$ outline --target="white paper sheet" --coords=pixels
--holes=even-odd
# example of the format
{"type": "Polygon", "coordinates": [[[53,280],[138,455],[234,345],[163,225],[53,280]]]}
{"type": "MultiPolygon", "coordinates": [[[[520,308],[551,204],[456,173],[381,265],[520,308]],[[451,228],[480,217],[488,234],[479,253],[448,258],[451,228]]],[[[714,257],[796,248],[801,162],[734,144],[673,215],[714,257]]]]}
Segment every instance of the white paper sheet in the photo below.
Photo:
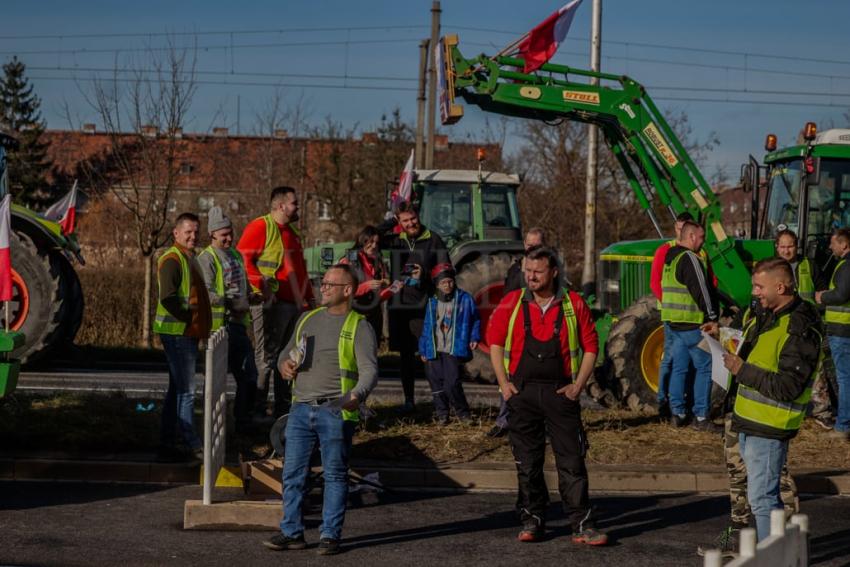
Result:
{"type": "Polygon", "coordinates": [[[724,350],[719,341],[704,332],[702,334],[709,348],[712,360],[712,381],[716,383],[725,390],[729,390],[731,380],[731,376],[728,369],[724,366],[723,358],[724,350]]]}

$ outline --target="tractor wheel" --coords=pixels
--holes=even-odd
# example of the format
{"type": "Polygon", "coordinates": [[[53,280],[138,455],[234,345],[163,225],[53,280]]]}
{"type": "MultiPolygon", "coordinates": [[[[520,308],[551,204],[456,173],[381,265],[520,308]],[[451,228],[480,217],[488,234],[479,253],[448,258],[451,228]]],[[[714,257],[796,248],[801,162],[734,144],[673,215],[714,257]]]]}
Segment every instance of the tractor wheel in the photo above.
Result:
{"type": "MultiPolygon", "coordinates": [[[[609,387],[615,388],[622,403],[627,407],[639,411],[657,407],[658,380],[664,342],[664,332],[655,296],[650,295],[641,298],[620,315],[618,322],[612,327],[606,346],[609,387]]],[[[715,417],[721,412],[725,396],[725,390],[713,383],[710,402],[710,416],[715,417]]]]}
{"type": "Polygon", "coordinates": [[[471,360],[465,364],[466,373],[470,378],[495,383],[496,379],[490,360],[489,349],[485,335],[490,316],[502,298],[504,289],[504,282],[508,269],[514,261],[514,256],[506,252],[489,255],[482,255],[461,267],[456,279],[458,287],[466,291],[472,295],[478,308],[481,319],[481,329],[482,339],[471,360]]]}
{"type": "MultiPolygon", "coordinates": [[[[39,250],[27,236],[20,233],[12,233],[11,258],[13,282],[13,295],[10,304],[10,327],[25,334],[26,340],[25,346],[13,352],[13,356],[25,362],[31,362],[45,355],[55,345],[62,320],[62,314],[64,301],[60,291],[61,269],[56,262],[52,262],[48,252],[39,250]]],[[[5,311],[3,317],[5,322],[5,311]]]]}
{"type": "Polygon", "coordinates": [[[632,409],[637,410],[657,406],[658,374],[663,350],[664,334],[659,312],[654,296],[645,296],[624,311],[611,329],[606,346],[609,374],[608,384],[617,391],[622,403],[632,409]]]}
{"type": "Polygon", "coordinates": [[[84,308],[84,297],[80,281],[77,273],[70,261],[61,253],[54,252],[51,256],[51,261],[59,266],[61,274],[60,291],[63,301],[63,307],[61,315],[61,331],[60,346],[71,346],[82,323],[84,308]]]}

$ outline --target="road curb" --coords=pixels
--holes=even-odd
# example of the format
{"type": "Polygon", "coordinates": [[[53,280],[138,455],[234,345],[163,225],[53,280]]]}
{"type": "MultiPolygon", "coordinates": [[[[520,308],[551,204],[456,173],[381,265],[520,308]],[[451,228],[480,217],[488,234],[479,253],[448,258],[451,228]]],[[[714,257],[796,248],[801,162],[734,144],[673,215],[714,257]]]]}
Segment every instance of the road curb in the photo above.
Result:
{"type": "MultiPolygon", "coordinates": [[[[200,482],[200,463],[165,463],[109,460],[2,457],[0,461],[0,480],[37,480],[193,484],[200,482]]],[[[516,490],[516,474],[513,464],[493,463],[465,463],[406,465],[384,461],[354,461],[351,470],[361,475],[377,472],[383,484],[390,488],[411,489],[516,490]]],[[[725,469],[719,466],[635,465],[589,465],[590,486],[593,491],[610,492],[724,492],[729,489],[725,469]]],[[[842,495],[850,495],[850,472],[843,470],[801,469],[793,472],[800,493],[842,495]]],[[[552,465],[548,462],[545,473],[548,486],[557,488],[557,475],[552,465]]]]}

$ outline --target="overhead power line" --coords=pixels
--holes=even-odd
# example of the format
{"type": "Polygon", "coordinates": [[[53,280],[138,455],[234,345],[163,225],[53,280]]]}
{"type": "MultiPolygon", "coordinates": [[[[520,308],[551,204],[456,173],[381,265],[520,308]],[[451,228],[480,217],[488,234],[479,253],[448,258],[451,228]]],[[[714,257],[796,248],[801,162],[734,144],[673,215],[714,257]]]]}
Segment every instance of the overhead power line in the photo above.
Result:
{"type": "Polygon", "coordinates": [[[401,25],[389,24],[381,26],[312,27],[275,28],[271,29],[225,30],[190,31],[180,32],[127,32],[105,33],[49,34],[25,35],[0,35],[0,40],[33,40],[56,39],[60,40],[69,39],[105,39],[139,37],[173,37],[194,36],[227,35],[231,36],[246,35],[321,32],[362,31],[369,31],[397,29],[428,29],[428,25],[401,25]]]}

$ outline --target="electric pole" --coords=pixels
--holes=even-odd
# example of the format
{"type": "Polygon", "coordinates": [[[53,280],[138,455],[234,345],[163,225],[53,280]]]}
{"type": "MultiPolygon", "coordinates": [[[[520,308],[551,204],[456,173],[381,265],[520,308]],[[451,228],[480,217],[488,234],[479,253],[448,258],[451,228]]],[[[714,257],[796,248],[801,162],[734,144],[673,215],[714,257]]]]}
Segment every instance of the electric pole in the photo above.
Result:
{"type": "MultiPolygon", "coordinates": [[[[596,242],[595,234],[596,216],[598,156],[598,128],[592,124],[588,124],[588,149],[586,183],[585,225],[584,246],[584,259],[582,277],[582,289],[586,295],[596,294],[596,260],[595,256],[596,242]]],[[[593,0],[592,7],[591,56],[591,71],[600,72],[601,46],[601,22],[602,0],[593,0]]],[[[598,85],[599,81],[596,77],[591,78],[591,84],[598,85]]]]}
{"type": "MultiPolygon", "coordinates": [[[[434,165],[434,142],[436,127],[436,113],[437,109],[436,92],[437,75],[436,62],[436,57],[431,53],[430,59],[428,82],[428,137],[425,161],[425,169],[433,169],[434,165]]],[[[441,9],[439,0],[434,0],[432,4],[431,36],[429,49],[433,51],[439,45],[440,23],[440,19],[441,9]]]]}
{"type": "Polygon", "coordinates": [[[431,41],[424,39],[420,43],[419,83],[417,101],[417,117],[415,141],[415,169],[422,169],[424,161],[424,141],[426,90],[427,78],[426,79],[429,46],[431,41]]]}

